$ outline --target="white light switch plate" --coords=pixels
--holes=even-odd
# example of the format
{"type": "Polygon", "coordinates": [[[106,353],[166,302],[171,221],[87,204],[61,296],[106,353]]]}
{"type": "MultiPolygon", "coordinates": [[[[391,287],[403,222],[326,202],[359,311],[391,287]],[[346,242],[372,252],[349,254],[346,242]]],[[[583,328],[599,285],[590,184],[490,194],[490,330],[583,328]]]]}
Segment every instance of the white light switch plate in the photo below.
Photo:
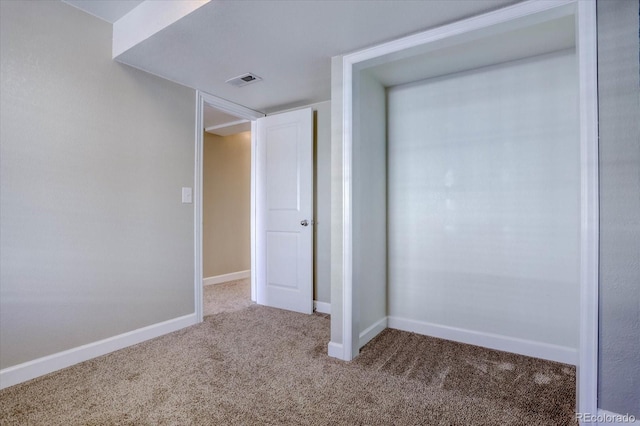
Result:
{"type": "Polygon", "coordinates": [[[190,187],[182,187],[182,203],[192,203],[192,188],[190,187]]]}

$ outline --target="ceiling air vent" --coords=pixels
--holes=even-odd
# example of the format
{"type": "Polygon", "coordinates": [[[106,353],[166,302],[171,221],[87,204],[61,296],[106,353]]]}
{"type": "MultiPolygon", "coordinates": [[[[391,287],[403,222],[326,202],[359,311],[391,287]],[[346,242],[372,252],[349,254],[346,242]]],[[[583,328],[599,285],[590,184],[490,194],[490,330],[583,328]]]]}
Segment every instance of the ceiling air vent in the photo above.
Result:
{"type": "Polygon", "coordinates": [[[254,74],[250,73],[248,73],[232,78],[225,82],[236,87],[241,87],[253,83],[257,82],[262,80],[262,78],[254,74]]]}

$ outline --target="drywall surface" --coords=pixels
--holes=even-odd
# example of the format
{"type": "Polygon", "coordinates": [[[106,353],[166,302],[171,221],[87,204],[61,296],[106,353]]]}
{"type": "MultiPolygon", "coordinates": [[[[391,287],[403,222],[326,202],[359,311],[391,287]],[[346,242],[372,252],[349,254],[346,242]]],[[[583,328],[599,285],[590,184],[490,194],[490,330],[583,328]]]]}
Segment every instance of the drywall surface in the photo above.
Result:
{"type": "Polygon", "coordinates": [[[559,346],[575,350],[578,346],[580,236],[580,175],[575,52],[570,50],[395,87],[388,90],[388,161],[389,315],[419,322],[559,346]]]}
{"type": "Polygon", "coordinates": [[[194,312],[194,277],[193,204],[181,204],[181,187],[193,187],[195,93],[191,90],[114,62],[111,58],[111,25],[60,2],[1,2],[0,7],[1,115],[0,137],[0,282],[0,368],[5,368],[194,312]]]}
{"type": "Polygon", "coordinates": [[[203,159],[203,274],[205,278],[242,271],[251,270],[250,248],[251,243],[250,228],[251,172],[251,132],[244,132],[224,137],[204,132],[203,159]]]}
{"type": "Polygon", "coordinates": [[[356,73],[353,96],[354,104],[353,161],[353,185],[352,189],[353,211],[353,286],[357,291],[354,307],[357,324],[355,328],[359,334],[387,316],[387,181],[386,92],[384,87],[367,72],[356,73]]]}
{"type": "Polygon", "coordinates": [[[331,344],[338,345],[343,345],[343,168],[342,164],[343,158],[343,127],[342,123],[343,117],[342,97],[343,83],[342,74],[343,60],[342,56],[332,57],[331,66],[331,178],[331,276],[331,344]]]}
{"type": "Polygon", "coordinates": [[[598,404],[600,408],[616,413],[634,415],[640,419],[640,118],[639,25],[639,0],[597,1],[598,37],[598,63],[600,171],[600,303],[599,372],[598,404]]]}
{"type": "Polygon", "coordinates": [[[315,212],[314,237],[314,300],[326,303],[331,303],[331,285],[330,281],[331,261],[331,137],[331,101],[311,105],[314,111],[315,130],[314,139],[314,208],[315,212]]]}

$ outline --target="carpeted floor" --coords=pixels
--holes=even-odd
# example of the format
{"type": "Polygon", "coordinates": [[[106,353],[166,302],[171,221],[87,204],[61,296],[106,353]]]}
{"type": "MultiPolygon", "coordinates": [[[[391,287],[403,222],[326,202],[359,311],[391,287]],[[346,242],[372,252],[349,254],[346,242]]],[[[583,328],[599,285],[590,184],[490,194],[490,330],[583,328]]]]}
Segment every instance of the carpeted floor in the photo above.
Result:
{"type": "Polygon", "coordinates": [[[29,382],[0,391],[0,425],[407,425],[572,425],[575,402],[575,369],[569,366],[388,329],[362,349],[361,356],[349,364],[326,356],[330,319],[319,315],[304,315],[251,304],[240,310],[209,315],[203,323],[63,370],[29,382]]]}
{"type": "Polygon", "coordinates": [[[203,314],[206,316],[223,312],[231,312],[243,309],[251,305],[251,300],[250,279],[246,279],[236,280],[223,283],[204,286],[203,291],[203,314]]]}

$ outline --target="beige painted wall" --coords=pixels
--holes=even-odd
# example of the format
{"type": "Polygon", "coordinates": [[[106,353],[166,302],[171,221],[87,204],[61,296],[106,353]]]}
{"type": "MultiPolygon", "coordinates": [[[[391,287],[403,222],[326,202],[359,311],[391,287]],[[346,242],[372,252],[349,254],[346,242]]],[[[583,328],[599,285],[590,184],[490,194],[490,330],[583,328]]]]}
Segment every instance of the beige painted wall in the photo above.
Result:
{"type": "Polygon", "coordinates": [[[203,276],[206,278],[250,269],[250,230],[251,160],[251,132],[244,132],[224,137],[204,132],[203,163],[203,276]]]}
{"type": "Polygon", "coordinates": [[[111,25],[60,2],[1,1],[0,6],[0,61],[1,67],[0,134],[0,368],[9,367],[194,312],[194,277],[193,204],[181,204],[181,186],[193,187],[195,94],[192,90],[114,62],[111,58],[111,25]]]}

